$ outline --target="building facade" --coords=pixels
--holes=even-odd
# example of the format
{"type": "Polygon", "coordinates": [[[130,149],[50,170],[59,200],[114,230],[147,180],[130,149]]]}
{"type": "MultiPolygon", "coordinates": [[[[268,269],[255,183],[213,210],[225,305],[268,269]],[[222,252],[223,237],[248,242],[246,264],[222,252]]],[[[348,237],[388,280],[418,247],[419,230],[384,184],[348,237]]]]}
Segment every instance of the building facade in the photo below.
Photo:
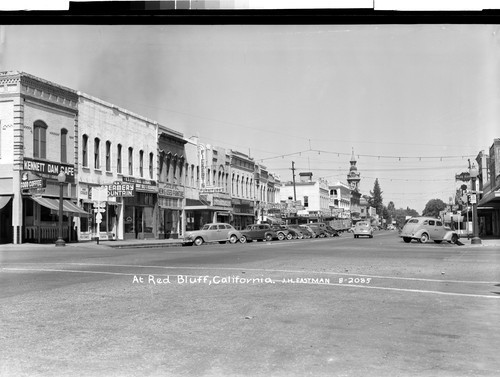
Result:
{"type": "Polygon", "coordinates": [[[298,182],[289,182],[282,184],[280,194],[282,202],[292,202],[296,198],[294,206],[299,208],[294,215],[300,217],[306,217],[313,221],[331,217],[330,202],[328,182],[322,179],[314,180],[311,172],[298,173],[300,178],[298,182]]]}
{"type": "Polygon", "coordinates": [[[62,187],[63,209],[63,238],[67,241],[76,241],[74,222],[79,216],[86,216],[83,210],[76,205],[77,191],[77,163],[78,97],[75,91],[22,72],[13,71],[0,73],[0,231],[2,243],[12,242],[16,244],[24,242],[53,242],[58,238],[59,202],[62,187]],[[57,179],[61,172],[63,181],[57,179]]]}
{"type": "Polygon", "coordinates": [[[78,184],[78,199],[82,206],[91,216],[86,219],[80,219],[79,230],[79,240],[86,241],[98,237],[102,239],[118,239],[153,238],[157,236],[158,203],[157,165],[157,142],[158,126],[156,122],[79,91],[79,122],[78,165],[79,169],[78,184]]]}
{"type": "Polygon", "coordinates": [[[190,176],[191,183],[189,187],[185,208],[186,214],[186,230],[197,230],[207,223],[218,222],[233,223],[233,210],[231,202],[230,185],[230,152],[222,148],[199,142],[198,137],[193,137],[189,139],[190,146],[188,156],[188,161],[191,165],[190,176]]]}
{"type": "Polygon", "coordinates": [[[500,237],[500,139],[496,138],[489,149],[489,155],[485,154],[483,151],[479,153],[476,159],[479,173],[477,180],[477,187],[480,192],[479,199],[477,207],[478,211],[479,231],[479,236],[500,237]]]}
{"type": "Polygon", "coordinates": [[[334,185],[329,186],[329,194],[330,200],[329,204],[332,217],[340,219],[350,219],[351,197],[351,189],[349,185],[342,182],[338,182],[334,185]]]}
{"type": "Polygon", "coordinates": [[[246,226],[255,222],[255,164],[254,159],[247,155],[238,151],[230,150],[230,176],[231,200],[233,211],[233,224],[236,229],[244,229],[246,226]]]}

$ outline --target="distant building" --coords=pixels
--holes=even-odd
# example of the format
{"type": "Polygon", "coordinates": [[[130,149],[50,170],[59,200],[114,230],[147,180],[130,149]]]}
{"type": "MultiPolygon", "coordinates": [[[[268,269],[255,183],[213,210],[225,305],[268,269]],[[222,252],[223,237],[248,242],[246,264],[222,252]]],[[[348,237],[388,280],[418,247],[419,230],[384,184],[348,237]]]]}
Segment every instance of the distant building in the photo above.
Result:
{"type": "MultiPolygon", "coordinates": [[[[296,213],[297,216],[305,216],[314,219],[321,219],[325,217],[331,217],[330,202],[328,182],[324,179],[312,180],[313,173],[309,172],[304,172],[299,174],[300,179],[295,184],[296,204],[299,204],[300,208],[296,213]]],[[[282,184],[280,192],[281,201],[285,202],[293,200],[294,196],[294,185],[292,181],[282,184]]]]}
{"type": "Polygon", "coordinates": [[[345,218],[350,219],[351,201],[351,189],[349,185],[340,181],[335,184],[329,186],[330,203],[329,204],[332,217],[343,219],[345,218]]]}

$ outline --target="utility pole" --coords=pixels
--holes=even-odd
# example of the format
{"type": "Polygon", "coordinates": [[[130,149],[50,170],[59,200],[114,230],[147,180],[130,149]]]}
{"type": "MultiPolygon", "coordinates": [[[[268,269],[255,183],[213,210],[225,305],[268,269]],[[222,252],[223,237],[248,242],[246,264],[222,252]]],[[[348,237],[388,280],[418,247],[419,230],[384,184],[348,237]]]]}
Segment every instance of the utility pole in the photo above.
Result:
{"type": "Polygon", "coordinates": [[[292,160],[292,169],[291,167],[293,180],[294,198],[294,203],[296,200],[296,194],[295,177],[295,172],[294,163],[292,160]]]}

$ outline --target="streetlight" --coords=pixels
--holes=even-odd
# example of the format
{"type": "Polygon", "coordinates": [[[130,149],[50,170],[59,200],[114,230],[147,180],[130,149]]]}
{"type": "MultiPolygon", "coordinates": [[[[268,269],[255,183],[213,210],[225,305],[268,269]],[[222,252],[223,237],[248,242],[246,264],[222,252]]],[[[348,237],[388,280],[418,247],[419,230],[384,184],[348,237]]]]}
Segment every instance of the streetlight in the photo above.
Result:
{"type": "Polygon", "coordinates": [[[477,206],[477,198],[476,183],[476,179],[478,175],[478,170],[473,162],[471,169],[470,167],[469,172],[471,179],[472,190],[471,195],[472,206],[473,228],[473,236],[471,240],[471,244],[482,244],[481,240],[478,235],[478,229],[477,206]]]}
{"type": "Polygon", "coordinates": [[[57,179],[59,183],[60,190],[59,191],[59,233],[58,238],[55,243],[55,246],[65,246],[65,242],[63,238],[63,186],[66,180],[66,174],[62,171],[58,174],[57,179]]]}

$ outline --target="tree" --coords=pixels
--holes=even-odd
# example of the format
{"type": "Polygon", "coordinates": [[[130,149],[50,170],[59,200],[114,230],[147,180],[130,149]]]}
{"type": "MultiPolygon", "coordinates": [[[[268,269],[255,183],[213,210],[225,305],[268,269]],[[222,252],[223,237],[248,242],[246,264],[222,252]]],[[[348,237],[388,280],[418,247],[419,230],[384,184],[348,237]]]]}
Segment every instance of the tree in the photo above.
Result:
{"type": "Polygon", "coordinates": [[[432,199],[427,202],[423,212],[423,216],[435,217],[439,217],[440,211],[446,209],[447,205],[440,199],[432,199]]]}
{"type": "Polygon", "coordinates": [[[378,178],[376,178],[374,185],[373,191],[374,192],[370,191],[370,194],[372,198],[372,203],[370,203],[375,209],[376,207],[377,214],[379,214],[382,218],[383,212],[383,203],[382,192],[379,185],[378,178]]]}

